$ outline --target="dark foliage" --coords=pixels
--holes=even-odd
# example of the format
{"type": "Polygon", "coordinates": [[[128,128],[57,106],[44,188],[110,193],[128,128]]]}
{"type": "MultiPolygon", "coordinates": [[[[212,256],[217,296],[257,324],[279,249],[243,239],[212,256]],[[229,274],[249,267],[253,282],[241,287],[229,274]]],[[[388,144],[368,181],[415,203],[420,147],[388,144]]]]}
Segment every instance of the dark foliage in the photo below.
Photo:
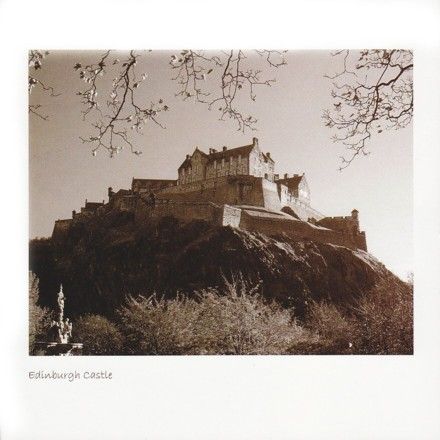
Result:
{"type": "Polygon", "coordinates": [[[103,316],[97,315],[85,315],[75,321],[73,331],[73,339],[82,343],[83,343],[83,355],[115,355],[122,354],[123,342],[123,337],[116,325],[103,316]]]}
{"type": "Polygon", "coordinates": [[[172,218],[164,218],[158,222],[138,226],[131,215],[124,213],[113,213],[90,221],[76,224],[64,238],[55,240],[36,240],[31,242],[30,266],[40,279],[40,303],[44,306],[53,306],[60,283],[64,286],[67,298],[66,313],[73,318],[89,313],[102,315],[113,319],[117,308],[124,302],[127,295],[148,295],[158,291],[167,298],[174,298],[179,291],[191,295],[194,291],[223,285],[223,277],[241,272],[248,280],[261,280],[264,286],[262,296],[275,299],[285,307],[293,307],[298,317],[303,317],[312,301],[325,299],[336,304],[352,304],[355,299],[382,279],[396,278],[375,260],[364,261],[364,255],[344,248],[309,242],[298,242],[285,236],[273,238],[227,227],[221,227],[198,221],[183,224],[172,218]]]}

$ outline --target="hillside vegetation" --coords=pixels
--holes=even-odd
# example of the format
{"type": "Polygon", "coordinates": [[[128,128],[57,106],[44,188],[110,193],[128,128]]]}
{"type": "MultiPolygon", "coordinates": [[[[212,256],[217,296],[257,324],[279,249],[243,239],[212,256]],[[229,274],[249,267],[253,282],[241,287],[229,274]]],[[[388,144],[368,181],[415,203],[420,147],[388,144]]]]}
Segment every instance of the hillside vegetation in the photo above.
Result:
{"type": "Polygon", "coordinates": [[[75,225],[67,235],[59,240],[43,239],[31,241],[30,267],[39,279],[39,306],[52,308],[61,282],[67,298],[66,314],[74,319],[76,337],[85,344],[85,354],[217,354],[412,353],[412,288],[389,272],[383,265],[367,253],[332,245],[295,241],[284,235],[270,237],[233,228],[216,226],[197,221],[184,224],[170,217],[139,227],[129,214],[119,213],[75,225]]]}

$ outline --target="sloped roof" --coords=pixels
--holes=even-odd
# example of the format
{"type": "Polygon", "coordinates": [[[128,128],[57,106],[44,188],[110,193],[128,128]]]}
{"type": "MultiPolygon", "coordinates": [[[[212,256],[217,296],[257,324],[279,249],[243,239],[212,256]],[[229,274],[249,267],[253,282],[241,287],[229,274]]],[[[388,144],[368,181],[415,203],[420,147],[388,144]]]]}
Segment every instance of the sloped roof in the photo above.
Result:
{"type": "MultiPolygon", "coordinates": [[[[202,151],[197,147],[192,155],[186,158],[179,167],[178,169],[185,168],[191,166],[191,159],[194,155],[197,150],[205,157],[208,159],[208,163],[211,163],[215,160],[229,159],[232,156],[236,156],[240,155],[245,156],[249,155],[253,148],[257,146],[256,140],[254,140],[252,144],[242,146],[233,148],[229,148],[225,150],[220,150],[213,153],[207,154],[202,151]]],[[[266,154],[262,153],[264,160],[274,162],[272,158],[266,154]]]]}
{"type": "Polygon", "coordinates": [[[191,166],[191,159],[197,151],[198,152],[202,155],[202,156],[207,157],[209,156],[204,152],[202,151],[197,147],[196,147],[192,155],[187,155],[186,159],[185,159],[179,167],[178,170],[179,170],[183,167],[187,168],[185,167],[191,166]]]}
{"type": "Polygon", "coordinates": [[[191,157],[187,157],[178,168],[179,171],[182,168],[188,168],[186,167],[191,166],[191,157]]]}
{"type": "Polygon", "coordinates": [[[289,188],[298,188],[298,187],[300,183],[303,179],[305,180],[305,174],[299,175],[296,174],[291,177],[279,179],[275,182],[280,183],[285,185],[289,188]]]}
{"type": "Polygon", "coordinates": [[[209,154],[208,157],[208,163],[213,161],[215,160],[228,159],[232,156],[242,155],[243,156],[249,155],[252,150],[255,146],[254,144],[249,144],[251,145],[247,145],[239,147],[218,151],[214,153],[209,154]]]}

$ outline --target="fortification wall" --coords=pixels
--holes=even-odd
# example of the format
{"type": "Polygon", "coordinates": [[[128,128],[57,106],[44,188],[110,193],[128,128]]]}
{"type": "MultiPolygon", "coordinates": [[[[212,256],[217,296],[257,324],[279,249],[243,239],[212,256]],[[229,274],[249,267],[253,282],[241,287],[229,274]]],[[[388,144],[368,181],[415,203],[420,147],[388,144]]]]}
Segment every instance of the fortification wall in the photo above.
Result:
{"type": "Polygon", "coordinates": [[[143,199],[139,199],[136,205],[135,212],[135,222],[142,223],[154,219],[170,216],[183,221],[203,220],[217,224],[222,224],[223,210],[222,208],[210,202],[179,201],[173,200],[158,199],[153,206],[143,199]]]}
{"type": "Polygon", "coordinates": [[[136,196],[130,195],[126,195],[122,196],[113,196],[111,201],[111,205],[113,209],[116,209],[120,211],[131,211],[135,209],[136,203],[136,196]]]}
{"type": "Polygon", "coordinates": [[[280,234],[284,233],[298,240],[307,240],[344,246],[353,249],[361,248],[366,251],[365,234],[362,234],[350,236],[339,231],[335,231],[324,228],[316,227],[307,222],[291,219],[259,217],[243,212],[241,216],[240,227],[247,230],[262,233],[268,235],[280,234]]]}
{"type": "Polygon", "coordinates": [[[261,206],[270,210],[279,211],[284,207],[289,207],[297,214],[299,218],[306,221],[310,218],[314,218],[319,221],[324,216],[305,203],[295,198],[287,191],[287,187],[281,186],[279,194],[277,184],[264,178],[246,175],[241,176],[226,176],[208,180],[201,182],[194,182],[164,189],[157,193],[157,198],[187,201],[199,201],[212,202],[218,204],[241,205],[261,206]]]}
{"type": "Polygon", "coordinates": [[[52,234],[52,239],[56,240],[64,238],[65,236],[68,232],[72,224],[72,219],[64,219],[60,220],[56,220],[54,226],[54,228],[52,234]]]}
{"type": "Polygon", "coordinates": [[[359,231],[359,221],[351,216],[341,216],[337,217],[326,217],[320,220],[318,224],[324,227],[335,230],[344,231],[359,231]]]}
{"type": "Polygon", "coordinates": [[[270,210],[280,211],[282,207],[280,202],[280,198],[278,192],[277,184],[266,179],[262,179],[262,188],[264,204],[263,206],[270,210]]]}
{"type": "Polygon", "coordinates": [[[132,188],[131,188],[134,193],[148,193],[152,191],[154,192],[159,191],[167,187],[172,187],[177,185],[177,181],[168,179],[133,179],[132,184],[132,188]]]}
{"type": "Polygon", "coordinates": [[[318,220],[322,219],[324,216],[320,213],[303,202],[293,197],[291,197],[285,206],[289,206],[302,220],[306,221],[311,218],[318,220]]]}
{"type": "Polygon", "coordinates": [[[166,188],[157,193],[157,197],[176,200],[201,201],[212,202],[218,204],[247,205],[260,206],[264,206],[264,201],[262,185],[263,179],[252,176],[245,175],[241,176],[226,176],[208,180],[201,182],[194,182],[170,188],[166,188]]]}
{"type": "Polygon", "coordinates": [[[227,205],[223,205],[222,216],[222,225],[225,226],[230,225],[228,226],[238,227],[240,226],[242,210],[239,208],[227,205]]]}

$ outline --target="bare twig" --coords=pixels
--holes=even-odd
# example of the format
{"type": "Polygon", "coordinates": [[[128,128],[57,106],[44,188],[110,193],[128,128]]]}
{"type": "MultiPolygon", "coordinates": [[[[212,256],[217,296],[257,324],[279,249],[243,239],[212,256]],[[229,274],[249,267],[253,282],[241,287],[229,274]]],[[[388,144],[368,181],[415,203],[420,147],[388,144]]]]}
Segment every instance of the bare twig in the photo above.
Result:
{"type": "Polygon", "coordinates": [[[93,114],[97,118],[92,124],[95,133],[87,138],[81,137],[82,142],[92,146],[92,153],[95,157],[100,148],[107,150],[111,158],[127,146],[133,154],[140,155],[142,152],[134,146],[128,128],[140,134],[145,124],[149,121],[165,129],[158,119],[159,113],[169,109],[160,98],[157,103],[152,102],[147,106],[136,103],[136,91],[147,78],[145,72],[138,80],[135,69],[139,56],[132,50],[126,60],[122,61],[115,59],[110,63],[110,51],[106,52],[96,64],[82,66],[81,63],[76,63],[74,69],[79,71],[79,78],[89,85],[84,90],[77,92],[85,108],[82,112],[84,120],[93,114]],[[99,79],[105,75],[108,69],[118,69],[113,81],[108,96],[100,102],[98,97],[99,79]]]}
{"type": "MultiPolygon", "coordinates": [[[[37,71],[41,69],[43,64],[43,60],[48,54],[49,56],[49,51],[31,50],[28,54],[28,65],[29,69],[28,84],[28,91],[30,96],[35,88],[39,88],[45,92],[49,94],[49,96],[54,97],[60,96],[60,93],[56,93],[53,87],[47,85],[37,77],[37,71]]],[[[43,106],[40,104],[28,104],[28,110],[29,114],[32,114],[44,120],[48,120],[49,116],[41,113],[40,110],[43,106]]]]}
{"type": "MultiPolygon", "coordinates": [[[[217,56],[209,56],[200,51],[184,50],[177,55],[171,55],[170,65],[177,73],[174,79],[180,87],[176,95],[184,100],[192,99],[196,102],[206,104],[209,111],[216,107],[220,113],[220,120],[231,119],[237,123],[238,130],[243,132],[247,129],[255,130],[256,118],[251,115],[245,115],[236,105],[236,99],[241,92],[246,91],[251,101],[255,101],[256,97],[255,88],[259,86],[270,86],[276,81],[272,79],[261,79],[262,71],[252,68],[244,68],[243,63],[247,58],[243,50],[232,50],[228,52],[223,52],[217,56]],[[220,84],[213,91],[208,89],[206,82],[209,78],[213,78],[216,74],[220,84]]],[[[285,51],[261,50],[256,52],[272,67],[277,68],[287,64],[284,58],[285,51]]]]}
{"type": "Polygon", "coordinates": [[[326,126],[336,130],[332,138],[334,142],[339,142],[346,146],[349,154],[341,157],[340,171],[349,166],[356,157],[368,155],[367,144],[373,134],[379,134],[386,130],[403,128],[411,122],[413,114],[413,82],[412,78],[413,60],[411,51],[405,50],[396,50],[377,49],[361,51],[357,57],[348,50],[334,52],[333,56],[343,56],[343,69],[335,74],[325,76],[333,81],[333,88],[331,94],[334,101],[332,108],[324,111],[323,116],[326,126]]]}

